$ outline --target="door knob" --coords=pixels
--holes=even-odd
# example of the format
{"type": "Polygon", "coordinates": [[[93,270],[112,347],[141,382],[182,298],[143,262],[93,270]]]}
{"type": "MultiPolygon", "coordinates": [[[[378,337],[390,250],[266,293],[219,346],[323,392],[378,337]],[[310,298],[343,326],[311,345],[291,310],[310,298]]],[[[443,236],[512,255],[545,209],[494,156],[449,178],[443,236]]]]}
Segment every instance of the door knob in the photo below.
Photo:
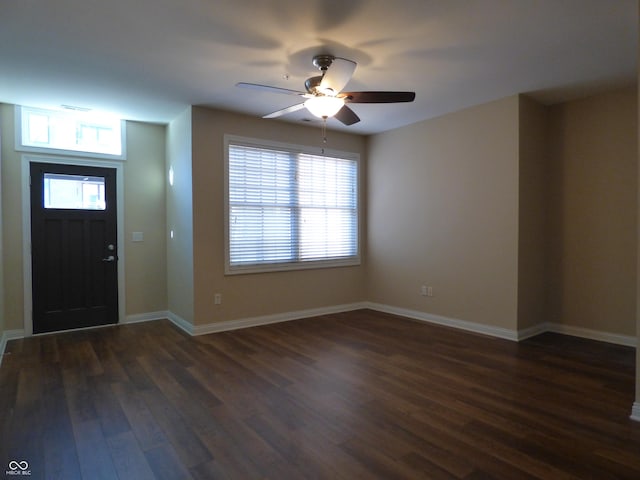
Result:
{"type": "Polygon", "coordinates": [[[115,256],[111,255],[110,255],[107,257],[102,259],[102,262],[114,262],[115,260],[115,256]]]}

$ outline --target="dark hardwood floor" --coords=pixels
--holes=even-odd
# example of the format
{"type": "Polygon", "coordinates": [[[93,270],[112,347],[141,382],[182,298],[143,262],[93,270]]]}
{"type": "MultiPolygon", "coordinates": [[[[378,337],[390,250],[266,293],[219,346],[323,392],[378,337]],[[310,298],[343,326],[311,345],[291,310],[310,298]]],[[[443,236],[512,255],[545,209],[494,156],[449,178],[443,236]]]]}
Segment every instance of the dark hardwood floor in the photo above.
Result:
{"type": "Polygon", "coordinates": [[[628,419],[634,398],[634,349],[547,333],[518,344],[365,310],[192,338],[165,321],[65,333],[10,341],[0,371],[0,479],[12,462],[27,461],[32,479],[278,479],[533,479],[640,479],[640,424],[628,419]]]}

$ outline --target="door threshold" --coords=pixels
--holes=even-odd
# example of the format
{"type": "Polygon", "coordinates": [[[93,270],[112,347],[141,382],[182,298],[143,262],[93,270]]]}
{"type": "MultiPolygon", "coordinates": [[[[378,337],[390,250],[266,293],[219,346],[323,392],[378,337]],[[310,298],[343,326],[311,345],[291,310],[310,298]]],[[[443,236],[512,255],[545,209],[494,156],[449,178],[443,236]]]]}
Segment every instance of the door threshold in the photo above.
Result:
{"type": "Polygon", "coordinates": [[[34,333],[30,336],[43,336],[59,334],[65,333],[76,332],[91,330],[101,329],[121,325],[121,323],[119,322],[117,323],[100,325],[84,327],[68,329],[61,330],[48,332],[34,333]]]}

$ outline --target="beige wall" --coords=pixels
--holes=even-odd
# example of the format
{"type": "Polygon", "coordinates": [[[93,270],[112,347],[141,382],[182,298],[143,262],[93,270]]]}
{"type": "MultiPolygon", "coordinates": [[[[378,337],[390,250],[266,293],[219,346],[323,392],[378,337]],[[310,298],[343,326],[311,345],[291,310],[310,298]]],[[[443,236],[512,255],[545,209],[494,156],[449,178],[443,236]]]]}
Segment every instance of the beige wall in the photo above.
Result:
{"type": "MultiPolygon", "coordinates": [[[[2,172],[0,168],[0,340],[5,330],[4,309],[4,283],[3,266],[4,262],[3,257],[3,243],[2,226],[3,222],[2,201],[2,172]]],[[[0,166],[2,165],[2,143],[3,119],[0,111],[0,166]]]]}
{"type": "Polygon", "coordinates": [[[637,227],[636,210],[638,186],[637,176],[638,150],[637,142],[638,122],[636,88],[631,88],[554,106],[550,110],[550,162],[549,180],[550,212],[549,235],[552,240],[548,265],[548,320],[570,326],[630,336],[635,336],[637,227]]]}
{"type": "Polygon", "coordinates": [[[546,321],[546,262],[549,236],[547,234],[547,197],[548,147],[548,112],[547,108],[524,96],[520,96],[519,106],[519,201],[518,264],[518,331],[534,327],[546,321]]]}
{"type": "Polygon", "coordinates": [[[191,140],[192,120],[192,109],[188,108],[169,124],[167,132],[167,163],[165,167],[165,179],[167,179],[169,168],[173,167],[174,173],[174,186],[167,186],[166,208],[167,212],[167,249],[166,253],[167,263],[167,284],[168,310],[192,324],[194,320],[194,266],[193,243],[193,198],[192,175],[192,144],[191,140]],[[174,239],[169,238],[171,229],[174,233],[174,239]]]}
{"type": "MultiPolygon", "coordinates": [[[[633,88],[546,108],[522,96],[511,97],[367,138],[330,131],[328,147],[361,153],[363,266],[334,269],[224,276],[224,133],[321,146],[320,128],[275,122],[199,107],[189,108],[167,127],[128,122],[129,158],[125,164],[126,315],[169,310],[195,325],[367,301],[518,331],[546,321],[622,335],[635,335],[636,273],[636,212],[637,184],[637,97],[633,88]],[[172,165],[175,171],[175,186],[166,186],[167,170],[172,165]],[[133,231],[143,231],[146,241],[137,244],[130,240],[133,231]],[[420,296],[420,285],[433,286],[434,297],[420,296]],[[223,294],[223,305],[214,305],[213,293],[223,294]]],[[[13,106],[1,105],[2,165],[1,174],[4,296],[3,329],[22,329],[22,222],[20,181],[20,156],[13,148],[13,106]]]]}
{"type": "Polygon", "coordinates": [[[128,315],[167,310],[166,238],[165,149],[166,128],[162,126],[135,122],[127,122],[127,160],[124,165],[125,231],[125,258],[126,314],[128,315]],[[132,232],[143,232],[143,242],[132,242],[132,232]]]}
{"type": "Polygon", "coordinates": [[[21,156],[14,150],[14,105],[1,104],[0,109],[3,127],[2,132],[2,197],[3,221],[2,226],[3,248],[4,302],[5,330],[22,329],[24,324],[23,315],[23,274],[22,251],[22,205],[21,182],[21,156]]]}
{"type": "Polygon", "coordinates": [[[628,336],[635,336],[636,280],[636,208],[637,185],[637,103],[635,87],[546,108],[524,96],[508,98],[377,135],[370,138],[369,189],[369,215],[368,300],[414,311],[522,331],[545,322],[628,336]],[[433,286],[434,298],[419,296],[420,285],[433,286]]]}
{"type": "MultiPolygon", "coordinates": [[[[262,119],[203,108],[193,107],[193,208],[194,230],[194,312],[196,325],[359,302],[366,299],[364,265],[355,267],[224,276],[224,134],[229,134],[306,145],[322,145],[320,126],[310,127],[262,119]],[[214,293],[222,293],[222,305],[214,305],[214,293]]],[[[329,131],[327,148],[361,153],[361,179],[366,178],[366,138],[359,136],[329,131]]]]}
{"type": "MultiPolygon", "coordinates": [[[[638,114],[635,116],[639,126],[635,129],[636,137],[636,147],[638,150],[638,154],[636,158],[636,166],[637,172],[636,179],[638,187],[637,195],[635,204],[637,208],[636,223],[636,260],[637,264],[636,269],[636,309],[635,313],[636,321],[636,336],[637,340],[636,347],[636,400],[635,407],[640,410],[640,354],[637,353],[640,346],[640,254],[640,102],[640,95],[638,95],[638,85],[640,85],[640,69],[638,75],[638,83],[636,87],[636,106],[638,114]]],[[[640,420],[640,412],[635,412],[636,420],[640,420]]],[[[638,49],[638,65],[640,65],[640,47],[638,49]]],[[[640,24],[640,15],[639,17],[639,26],[640,24]]]]}
{"type": "MultiPolygon", "coordinates": [[[[167,310],[164,231],[165,206],[164,201],[164,185],[160,179],[164,174],[164,148],[165,126],[129,123],[127,125],[128,156],[124,171],[125,206],[125,239],[124,252],[127,266],[125,274],[126,298],[125,315],[167,310]],[[131,242],[131,231],[143,231],[144,242],[135,244],[131,242]]],[[[14,107],[10,105],[0,105],[0,112],[2,123],[2,220],[3,252],[2,263],[4,279],[4,306],[5,330],[22,329],[24,325],[22,231],[21,154],[14,149],[14,107]]]]}
{"type": "Polygon", "coordinates": [[[374,302],[512,330],[517,327],[518,239],[518,97],[514,96],[370,137],[369,165],[368,298],[374,302]],[[420,285],[433,286],[434,297],[420,296],[420,285]]]}
{"type": "MultiPolygon", "coordinates": [[[[636,348],[636,401],[633,414],[636,420],[640,420],[640,411],[640,356],[637,352],[640,345],[640,281],[638,280],[640,277],[640,188],[638,188],[635,205],[636,205],[636,263],[636,290],[635,294],[636,306],[635,314],[636,320],[636,335],[637,339],[636,348]]],[[[636,183],[640,187],[640,116],[640,106],[637,92],[638,87],[636,85],[636,93],[637,97],[635,103],[638,113],[636,114],[637,128],[635,129],[637,154],[635,161],[636,165],[636,183]]],[[[640,65],[640,48],[638,48],[638,65],[640,65]]],[[[640,85],[640,71],[639,69],[638,80],[638,85],[640,85]]],[[[640,23],[640,15],[639,17],[639,25],[640,23]]]]}

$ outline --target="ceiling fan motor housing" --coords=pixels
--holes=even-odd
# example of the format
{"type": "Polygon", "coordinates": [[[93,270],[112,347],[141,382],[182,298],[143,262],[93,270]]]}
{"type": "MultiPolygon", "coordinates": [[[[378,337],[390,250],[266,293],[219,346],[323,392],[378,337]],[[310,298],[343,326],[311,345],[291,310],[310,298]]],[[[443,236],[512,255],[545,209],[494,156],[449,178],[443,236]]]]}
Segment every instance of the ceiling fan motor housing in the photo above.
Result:
{"type": "Polygon", "coordinates": [[[312,61],[313,65],[320,69],[324,73],[330,67],[332,63],[335,58],[336,57],[332,55],[323,54],[321,55],[317,55],[313,57],[312,61]]]}

